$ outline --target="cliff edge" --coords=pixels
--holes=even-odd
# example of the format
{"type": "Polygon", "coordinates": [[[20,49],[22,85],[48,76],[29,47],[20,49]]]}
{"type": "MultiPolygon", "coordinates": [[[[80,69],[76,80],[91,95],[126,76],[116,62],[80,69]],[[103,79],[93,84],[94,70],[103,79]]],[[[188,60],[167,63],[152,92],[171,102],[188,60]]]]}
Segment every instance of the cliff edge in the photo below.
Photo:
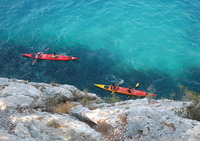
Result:
{"type": "Polygon", "coordinates": [[[181,109],[190,104],[190,102],[168,100],[169,99],[159,100],[153,100],[150,102],[146,98],[134,100],[128,100],[110,104],[105,102],[95,94],[79,90],[75,87],[70,85],[62,85],[54,83],[51,84],[30,82],[23,80],[0,78],[0,140],[3,141],[60,141],[123,141],[121,140],[132,141],[136,140],[151,141],[198,141],[200,136],[200,122],[193,120],[184,118],[178,114],[181,109]]]}

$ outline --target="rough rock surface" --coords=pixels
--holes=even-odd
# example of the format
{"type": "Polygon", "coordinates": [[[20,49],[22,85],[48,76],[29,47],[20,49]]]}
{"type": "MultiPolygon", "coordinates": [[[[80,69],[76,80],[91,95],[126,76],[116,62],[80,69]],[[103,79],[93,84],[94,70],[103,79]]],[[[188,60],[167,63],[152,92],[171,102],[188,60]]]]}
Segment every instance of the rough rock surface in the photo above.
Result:
{"type": "Polygon", "coordinates": [[[148,99],[127,100],[113,104],[104,103],[96,94],[81,91],[73,86],[67,85],[36,83],[13,79],[1,78],[0,79],[0,141],[62,141],[123,141],[121,140],[130,141],[134,140],[149,141],[198,141],[200,138],[200,122],[193,120],[184,118],[178,115],[177,112],[186,105],[191,104],[188,102],[184,102],[168,100],[154,100],[149,104],[148,99]],[[67,102],[74,106],[64,105],[68,112],[60,114],[54,110],[54,106],[67,102]]]}

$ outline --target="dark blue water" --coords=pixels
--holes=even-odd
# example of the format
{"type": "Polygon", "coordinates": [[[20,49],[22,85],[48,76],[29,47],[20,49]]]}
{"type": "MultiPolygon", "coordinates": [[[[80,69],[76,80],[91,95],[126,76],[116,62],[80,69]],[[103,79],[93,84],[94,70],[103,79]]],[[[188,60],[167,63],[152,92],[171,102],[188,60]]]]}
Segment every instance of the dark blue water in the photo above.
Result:
{"type": "Polygon", "coordinates": [[[200,2],[197,0],[157,0],[153,1],[143,0],[138,1],[134,0],[118,0],[114,1],[108,0],[93,0],[89,1],[83,0],[78,1],[70,0],[49,1],[41,0],[0,0],[0,49],[1,53],[0,62],[0,76],[4,77],[22,79],[38,82],[69,84],[73,85],[82,90],[86,87],[91,92],[104,96],[111,94],[92,85],[96,83],[101,84],[109,84],[118,82],[124,80],[122,86],[126,87],[130,86],[134,87],[136,83],[140,83],[139,90],[156,92],[158,98],[163,96],[169,98],[171,93],[176,93],[176,98],[180,98],[177,85],[183,85],[194,91],[200,92],[200,82],[199,78],[200,74],[200,13],[200,2]],[[80,59],[76,61],[63,62],[38,60],[34,65],[30,65],[33,59],[21,56],[22,53],[33,53],[37,51],[43,51],[48,48],[51,48],[45,53],[65,53],[70,56],[79,57],[80,59]]]}

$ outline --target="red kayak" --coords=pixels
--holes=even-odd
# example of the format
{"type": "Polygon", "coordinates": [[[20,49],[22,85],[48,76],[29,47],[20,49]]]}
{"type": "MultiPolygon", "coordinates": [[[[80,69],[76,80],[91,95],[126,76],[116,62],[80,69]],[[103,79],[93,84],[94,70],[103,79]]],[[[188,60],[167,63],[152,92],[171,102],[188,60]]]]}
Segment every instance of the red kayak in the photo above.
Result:
{"type": "MultiPolygon", "coordinates": [[[[65,61],[73,60],[78,59],[78,57],[74,57],[61,55],[57,55],[57,57],[52,57],[53,54],[44,54],[40,55],[37,59],[50,60],[65,61]]],[[[36,59],[36,55],[34,54],[22,54],[22,55],[27,57],[34,58],[36,59]]]]}
{"type": "Polygon", "coordinates": [[[129,90],[128,88],[120,87],[115,88],[117,89],[111,90],[111,86],[109,85],[93,84],[96,86],[105,90],[110,91],[117,93],[119,93],[132,96],[143,96],[141,97],[150,96],[155,96],[157,95],[153,94],[137,90],[133,89],[129,90]]]}

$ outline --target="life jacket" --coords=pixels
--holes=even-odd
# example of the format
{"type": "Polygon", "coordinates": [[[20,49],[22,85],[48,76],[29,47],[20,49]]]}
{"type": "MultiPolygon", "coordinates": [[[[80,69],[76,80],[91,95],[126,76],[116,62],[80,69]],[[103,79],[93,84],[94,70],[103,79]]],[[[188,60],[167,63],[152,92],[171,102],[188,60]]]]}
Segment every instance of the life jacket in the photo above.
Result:
{"type": "Polygon", "coordinates": [[[52,58],[57,58],[59,56],[55,55],[52,55],[52,58]]]}

